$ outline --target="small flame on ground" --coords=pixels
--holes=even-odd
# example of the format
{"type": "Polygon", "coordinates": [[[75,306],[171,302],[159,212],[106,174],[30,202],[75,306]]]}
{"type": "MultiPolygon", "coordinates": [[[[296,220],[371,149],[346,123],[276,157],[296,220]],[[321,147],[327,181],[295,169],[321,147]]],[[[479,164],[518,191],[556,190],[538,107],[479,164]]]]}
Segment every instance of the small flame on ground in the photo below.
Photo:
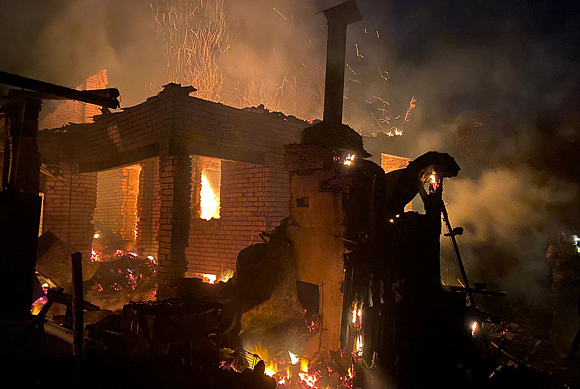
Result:
{"type": "Polygon", "coordinates": [[[204,282],[211,284],[215,284],[215,283],[217,279],[217,275],[213,274],[202,274],[202,278],[204,282]]]}
{"type": "MultiPolygon", "coordinates": [[[[298,388],[302,389],[313,388],[324,388],[329,389],[328,385],[322,385],[320,380],[324,377],[328,377],[335,371],[328,365],[325,367],[320,365],[321,361],[316,358],[311,359],[286,351],[290,359],[288,362],[285,358],[276,359],[270,356],[267,348],[262,347],[259,343],[252,347],[245,347],[247,351],[265,362],[265,375],[272,377],[276,381],[278,389],[287,388],[298,388]]],[[[339,377],[340,383],[339,388],[351,388],[354,377],[354,367],[351,365],[345,375],[339,377]]],[[[331,388],[338,388],[336,385],[331,388]]]]}
{"type": "Polygon", "coordinates": [[[473,321],[471,324],[470,329],[471,327],[471,334],[472,336],[476,336],[479,326],[478,322],[477,321],[473,321]]]}
{"type": "Polygon", "coordinates": [[[299,359],[298,355],[291,353],[293,352],[288,351],[290,357],[291,363],[292,365],[296,364],[300,361],[300,357],[299,359]]]}

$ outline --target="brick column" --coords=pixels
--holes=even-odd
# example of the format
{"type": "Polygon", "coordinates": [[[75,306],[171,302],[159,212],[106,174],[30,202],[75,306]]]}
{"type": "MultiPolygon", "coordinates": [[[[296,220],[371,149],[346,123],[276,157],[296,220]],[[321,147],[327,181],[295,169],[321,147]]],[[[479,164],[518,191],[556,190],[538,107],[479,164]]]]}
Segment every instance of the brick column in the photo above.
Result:
{"type": "Polygon", "coordinates": [[[158,238],[159,243],[158,256],[159,265],[157,274],[158,282],[158,297],[163,298],[170,297],[175,294],[177,285],[187,269],[186,252],[189,236],[191,187],[191,163],[188,153],[180,153],[176,155],[159,155],[160,199],[161,201],[158,238]]]}
{"type": "Polygon", "coordinates": [[[157,232],[154,227],[155,221],[154,217],[155,189],[156,184],[155,182],[156,170],[158,170],[158,166],[155,160],[149,159],[141,163],[141,170],[139,180],[139,192],[137,204],[137,213],[138,217],[137,228],[137,248],[140,254],[145,256],[156,255],[157,247],[154,243],[157,238],[157,232]]]}
{"type": "Polygon", "coordinates": [[[201,188],[201,177],[203,166],[202,161],[200,157],[193,155],[195,156],[191,156],[192,172],[191,181],[191,206],[192,218],[200,218],[201,216],[200,194],[201,188]]]}

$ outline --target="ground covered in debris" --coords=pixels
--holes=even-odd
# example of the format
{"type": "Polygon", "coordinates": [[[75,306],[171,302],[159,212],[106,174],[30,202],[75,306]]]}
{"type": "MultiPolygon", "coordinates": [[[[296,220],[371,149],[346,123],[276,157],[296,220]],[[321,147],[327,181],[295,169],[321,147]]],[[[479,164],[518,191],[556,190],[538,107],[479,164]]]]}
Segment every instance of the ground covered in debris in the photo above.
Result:
{"type": "Polygon", "coordinates": [[[501,369],[516,371],[529,370],[525,375],[536,377],[536,387],[565,388],[580,388],[580,356],[576,355],[572,361],[567,361],[567,355],[560,350],[552,341],[543,334],[530,328],[524,328],[515,323],[509,323],[502,321],[497,324],[486,322],[483,326],[492,350],[501,349],[501,354],[497,362],[501,362],[501,369]]]}

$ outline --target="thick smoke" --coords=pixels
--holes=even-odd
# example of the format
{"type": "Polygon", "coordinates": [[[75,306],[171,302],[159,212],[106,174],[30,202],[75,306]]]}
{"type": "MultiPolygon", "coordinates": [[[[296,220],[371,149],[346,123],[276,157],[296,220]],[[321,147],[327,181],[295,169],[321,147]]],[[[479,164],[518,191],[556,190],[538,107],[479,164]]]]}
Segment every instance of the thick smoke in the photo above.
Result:
{"type": "MultiPolygon", "coordinates": [[[[458,238],[467,268],[476,281],[493,283],[504,290],[526,296],[530,302],[539,301],[549,285],[548,279],[549,275],[548,266],[545,257],[547,246],[555,241],[559,232],[565,228],[560,221],[564,213],[577,210],[569,206],[577,199],[578,193],[576,185],[551,178],[525,168],[511,169],[486,170],[478,179],[451,179],[445,185],[445,197],[451,221],[454,226],[463,226],[465,230],[464,235],[458,238]]],[[[449,247],[444,247],[444,252],[448,257],[451,253],[449,247]]],[[[450,283],[456,284],[455,280],[451,278],[450,283]]]]}

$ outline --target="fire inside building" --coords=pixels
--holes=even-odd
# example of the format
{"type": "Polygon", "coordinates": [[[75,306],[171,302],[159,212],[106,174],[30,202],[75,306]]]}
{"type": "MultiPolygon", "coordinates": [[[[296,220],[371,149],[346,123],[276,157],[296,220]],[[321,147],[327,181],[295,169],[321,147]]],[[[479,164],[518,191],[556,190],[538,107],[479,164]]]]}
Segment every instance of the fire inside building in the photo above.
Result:
{"type": "Polygon", "coordinates": [[[195,97],[196,87],[171,83],[143,103],[117,111],[119,90],[109,88],[106,69],[92,76],[75,89],[1,72],[0,82],[12,88],[1,98],[3,131],[2,188],[0,195],[0,258],[3,269],[0,298],[3,345],[1,365],[6,377],[16,375],[25,384],[89,387],[315,388],[546,387],[547,378],[504,349],[510,337],[500,318],[478,307],[482,298],[501,298],[504,293],[489,290],[482,284],[470,285],[456,239],[464,229],[452,226],[442,197],[445,178],[457,177],[461,169],[450,155],[432,151],[414,159],[382,153],[380,166],[370,160],[360,134],[342,122],[347,26],[363,18],[353,0],[323,11],[329,24],[323,121],[310,122],[267,110],[262,106],[239,109],[195,97]],[[450,239],[462,278],[460,288],[441,285],[440,245],[442,234],[450,239]],[[41,106],[51,100],[66,100],[39,121],[41,106]],[[411,202],[418,197],[425,213],[413,211],[411,202]]]}

